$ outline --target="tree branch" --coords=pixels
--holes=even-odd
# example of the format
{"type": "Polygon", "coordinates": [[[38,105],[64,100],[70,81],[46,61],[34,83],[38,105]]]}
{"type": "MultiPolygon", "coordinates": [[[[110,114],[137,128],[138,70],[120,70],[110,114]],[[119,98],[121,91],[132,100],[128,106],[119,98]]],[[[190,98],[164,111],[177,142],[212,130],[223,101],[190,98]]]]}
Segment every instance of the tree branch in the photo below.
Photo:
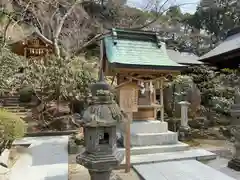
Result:
{"type": "Polygon", "coordinates": [[[36,34],[46,42],[52,45],[53,45],[53,41],[50,40],[45,36],[36,28],[35,29],[35,33],[38,33],[36,34]]]}
{"type": "Polygon", "coordinates": [[[53,36],[53,44],[56,56],[59,57],[60,57],[60,49],[58,45],[58,41],[59,37],[60,34],[64,23],[66,19],[72,12],[77,4],[81,2],[82,1],[76,1],[67,12],[61,19],[60,22],[57,26],[56,30],[53,36]]]}
{"type": "MultiPolygon", "coordinates": [[[[166,9],[160,13],[161,12],[157,13],[157,14],[155,18],[149,22],[143,25],[135,27],[129,28],[134,30],[141,29],[145,28],[156,22],[164,13],[168,11],[170,7],[166,9]]],[[[178,7],[186,5],[194,4],[196,3],[185,3],[178,5],[174,6],[174,7],[178,7]]],[[[166,0],[162,6],[161,6],[159,10],[161,10],[166,4],[169,0],[166,0]]]]}
{"type": "Polygon", "coordinates": [[[88,41],[82,45],[80,49],[76,51],[78,52],[74,53],[76,54],[74,55],[79,54],[88,46],[91,45],[96,42],[102,39],[107,35],[111,33],[110,32],[109,30],[108,32],[100,34],[98,34],[88,41]]]}
{"type": "Polygon", "coordinates": [[[2,48],[5,47],[6,43],[6,39],[7,31],[12,22],[12,19],[8,19],[8,22],[4,29],[3,37],[2,48]]]}

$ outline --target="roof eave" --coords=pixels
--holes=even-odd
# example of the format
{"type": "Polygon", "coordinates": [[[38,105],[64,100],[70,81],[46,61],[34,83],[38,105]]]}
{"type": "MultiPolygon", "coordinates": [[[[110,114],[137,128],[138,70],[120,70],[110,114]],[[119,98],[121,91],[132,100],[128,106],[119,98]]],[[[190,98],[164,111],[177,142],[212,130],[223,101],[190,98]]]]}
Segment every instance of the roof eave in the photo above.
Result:
{"type": "Polygon", "coordinates": [[[133,64],[129,64],[115,63],[109,63],[110,66],[114,68],[119,68],[134,69],[147,69],[151,70],[149,69],[160,70],[168,70],[179,71],[183,70],[187,68],[188,67],[184,65],[174,66],[164,66],[148,65],[133,64]]]}
{"type": "MultiPolygon", "coordinates": [[[[223,53],[213,56],[208,57],[201,59],[201,56],[199,60],[199,61],[204,62],[218,62],[224,59],[225,58],[218,58],[221,57],[226,56],[232,53],[237,53],[240,49],[240,48],[236,48],[238,49],[234,49],[230,51],[223,53]]],[[[233,54],[231,58],[234,57],[235,57],[233,54]]]]}

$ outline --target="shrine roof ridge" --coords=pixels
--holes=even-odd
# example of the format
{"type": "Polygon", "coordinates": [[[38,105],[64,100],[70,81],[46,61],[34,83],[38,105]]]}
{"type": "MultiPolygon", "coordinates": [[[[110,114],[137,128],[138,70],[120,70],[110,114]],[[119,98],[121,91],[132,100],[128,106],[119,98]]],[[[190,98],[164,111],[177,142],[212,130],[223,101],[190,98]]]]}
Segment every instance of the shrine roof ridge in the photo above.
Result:
{"type": "Polygon", "coordinates": [[[113,68],[132,68],[137,69],[142,68],[146,69],[171,70],[179,70],[186,67],[183,65],[181,65],[174,61],[168,56],[166,48],[166,44],[161,40],[157,32],[149,31],[133,30],[113,28],[111,35],[104,37],[104,48],[106,55],[108,61],[113,68]]]}
{"type": "Polygon", "coordinates": [[[158,32],[150,31],[141,30],[133,29],[128,29],[112,28],[112,34],[110,34],[116,38],[123,39],[133,40],[146,41],[150,41],[158,43],[160,42],[160,37],[158,32]]]}

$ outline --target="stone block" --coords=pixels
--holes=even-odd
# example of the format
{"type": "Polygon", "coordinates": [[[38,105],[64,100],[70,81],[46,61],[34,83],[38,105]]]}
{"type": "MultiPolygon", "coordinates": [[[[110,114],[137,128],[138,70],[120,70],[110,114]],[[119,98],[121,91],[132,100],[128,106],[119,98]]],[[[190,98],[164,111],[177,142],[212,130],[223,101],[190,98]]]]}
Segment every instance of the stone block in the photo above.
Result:
{"type": "MultiPolygon", "coordinates": [[[[134,120],[130,126],[131,134],[146,133],[158,133],[167,132],[168,130],[168,124],[167,122],[163,122],[156,120],[143,121],[138,120],[140,121],[134,120]]],[[[121,131],[124,131],[123,128],[124,127],[121,127],[121,131]]]]}
{"type": "Polygon", "coordinates": [[[4,167],[0,165],[0,180],[9,180],[10,169],[4,167]]]}
{"type": "MultiPolygon", "coordinates": [[[[131,146],[146,146],[159,145],[163,145],[174,144],[178,143],[178,137],[177,133],[169,131],[168,132],[158,133],[145,133],[131,134],[130,140],[131,144],[131,146]]],[[[125,140],[124,136],[123,137],[125,140]]]]}
{"type": "MultiPolygon", "coordinates": [[[[173,152],[158,153],[154,154],[149,154],[135,155],[131,156],[131,163],[132,165],[143,164],[154,163],[171,161],[186,160],[190,159],[202,161],[200,160],[211,160],[216,159],[217,155],[211,152],[207,151],[203,149],[189,149],[189,150],[173,152]]],[[[121,164],[125,164],[125,159],[124,159],[121,164]]]]}
{"type": "MultiPolygon", "coordinates": [[[[161,153],[170,152],[174,152],[187,150],[189,149],[189,145],[186,144],[181,142],[176,143],[178,144],[164,145],[160,145],[146,146],[132,147],[131,150],[131,155],[135,155],[150,154],[161,153]]],[[[119,151],[123,151],[121,152],[125,153],[125,148],[119,148],[119,151]]]]}

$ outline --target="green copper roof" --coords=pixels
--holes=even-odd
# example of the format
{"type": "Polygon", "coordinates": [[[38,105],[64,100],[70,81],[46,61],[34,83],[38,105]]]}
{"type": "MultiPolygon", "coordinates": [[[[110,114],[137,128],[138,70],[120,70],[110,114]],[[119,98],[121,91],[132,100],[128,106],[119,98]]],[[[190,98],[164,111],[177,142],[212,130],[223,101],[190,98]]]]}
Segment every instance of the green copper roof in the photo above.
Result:
{"type": "Polygon", "coordinates": [[[164,69],[173,70],[182,68],[183,66],[177,63],[170,59],[167,53],[166,46],[164,42],[160,42],[157,37],[157,34],[152,32],[138,31],[116,30],[114,28],[111,35],[104,38],[104,43],[107,57],[110,64],[120,67],[126,66],[124,67],[134,68],[134,67],[138,68],[142,67],[145,68],[160,69],[164,69]]]}

